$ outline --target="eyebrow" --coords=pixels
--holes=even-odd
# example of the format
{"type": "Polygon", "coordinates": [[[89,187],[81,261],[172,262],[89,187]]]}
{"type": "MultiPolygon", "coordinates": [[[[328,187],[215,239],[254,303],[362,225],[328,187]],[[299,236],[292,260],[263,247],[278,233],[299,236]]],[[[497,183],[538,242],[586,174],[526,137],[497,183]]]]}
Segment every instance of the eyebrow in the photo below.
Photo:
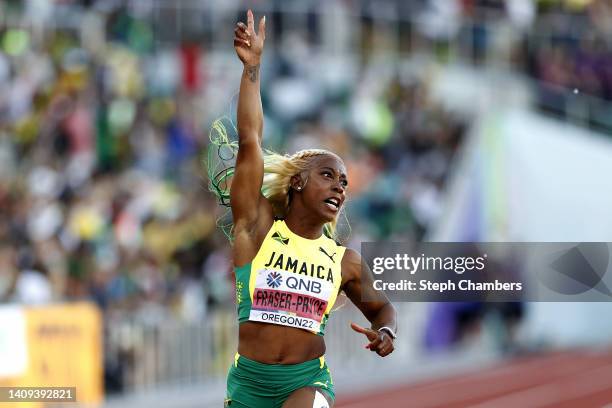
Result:
{"type": "MultiPolygon", "coordinates": [[[[338,173],[337,172],[336,170],[332,168],[327,166],[324,166],[319,169],[324,170],[326,170],[324,169],[330,170],[334,173],[338,173]]],[[[345,178],[347,177],[346,174],[342,173],[340,173],[340,177],[344,177],[345,178]]]]}

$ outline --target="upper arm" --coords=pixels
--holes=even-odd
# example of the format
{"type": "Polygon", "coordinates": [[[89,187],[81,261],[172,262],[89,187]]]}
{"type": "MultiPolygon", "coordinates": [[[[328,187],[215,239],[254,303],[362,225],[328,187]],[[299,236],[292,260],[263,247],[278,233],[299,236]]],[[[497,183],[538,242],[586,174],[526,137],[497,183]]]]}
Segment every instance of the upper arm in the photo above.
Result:
{"type": "Polygon", "coordinates": [[[357,306],[367,319],[371,321],[378,313],[383,308],[390,303],[386,296],[383,292],[375,290],[373,286],[373,279],[371,271],[364,262],[362,270],[362,260],[361,256],[357,251],[347,248],[342,261],[342,273],[343,279],[342,288],[350,300],[357,306]],[[362,301],[362,298],[369,299],[369,301],[362,301]]]}
{"type": "Polygon", "coordinates": [[[261,193],[264,172],[263,165],[263,154],[260,142],[259,135],[254,133],[249,135],[241,135],[239,145],[235,168],[230,190],[230,201],[234,226],[235,229],[253,229],[262,221],[271,221],[273,217],[272,207],[268,201],[261,193]]]}

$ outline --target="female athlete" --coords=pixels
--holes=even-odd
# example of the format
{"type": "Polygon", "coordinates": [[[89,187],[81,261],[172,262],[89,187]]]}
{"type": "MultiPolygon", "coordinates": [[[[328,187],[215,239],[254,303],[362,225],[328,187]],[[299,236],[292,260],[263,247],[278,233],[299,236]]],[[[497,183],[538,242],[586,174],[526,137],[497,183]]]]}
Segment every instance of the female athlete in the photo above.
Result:
{"type": "Polygon", "coordinates": [[[260,408],[289,407],[293,408],[332,407],[335,397],[331,376],[324,359],[325,344],[322,336],[333,305],[340,291],[344,292],[371,323],[371,328],[363,328],[352,322],[351,327],[369,339],[368,349],[383,357],[393,352],[396,326],[396,311],[384,295],[373,290],[370,274],[361,275],[361,256],[355,251],[341,246],[333,239],[338,214],[342,210],[348,184],[344,162],[336,155],[326,150],[304,150],[287,157],[262,150],[263,115],[260,94],[260,66],[265,38],[265,17],[260,20],[256,32],[253,13],[249,9],[246,24],[239,22],[235,28],[234,48],[244,67],[241,79],[237,111],[238,150],[229,193],[233,224],[233,260],[235,268],[239,333],[238,353],[228,373],[226,407],[260,408]],[[364,297],[378,301],[361,302],[362,290],[364,297]]]}

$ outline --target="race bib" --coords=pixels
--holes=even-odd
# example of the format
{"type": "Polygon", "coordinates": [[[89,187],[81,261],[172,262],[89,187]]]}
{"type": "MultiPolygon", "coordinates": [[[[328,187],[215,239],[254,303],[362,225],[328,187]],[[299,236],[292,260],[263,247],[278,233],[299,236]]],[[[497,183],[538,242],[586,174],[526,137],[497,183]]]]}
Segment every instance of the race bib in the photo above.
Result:
{"type": "Polygon", "coordinates": [[[324,280],[289,272],[263,269],[257,272],[249,320],[282,325],[309,330],[315,333],[319,332],[321,322],[324,316],[331,295],[333,291],[333,283],[324,280]]]}

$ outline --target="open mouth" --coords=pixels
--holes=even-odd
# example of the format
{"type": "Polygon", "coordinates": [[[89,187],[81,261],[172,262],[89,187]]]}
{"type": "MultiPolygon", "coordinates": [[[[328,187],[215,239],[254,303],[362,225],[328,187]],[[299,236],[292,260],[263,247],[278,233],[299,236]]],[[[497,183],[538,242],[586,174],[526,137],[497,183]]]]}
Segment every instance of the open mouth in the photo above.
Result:
{"type": "Polygon", "coordinates": [[[340,205],[340,200],[334,197],[324,200],[324,201],[329,209],[335,212],[339,211],[340,205]]]}

